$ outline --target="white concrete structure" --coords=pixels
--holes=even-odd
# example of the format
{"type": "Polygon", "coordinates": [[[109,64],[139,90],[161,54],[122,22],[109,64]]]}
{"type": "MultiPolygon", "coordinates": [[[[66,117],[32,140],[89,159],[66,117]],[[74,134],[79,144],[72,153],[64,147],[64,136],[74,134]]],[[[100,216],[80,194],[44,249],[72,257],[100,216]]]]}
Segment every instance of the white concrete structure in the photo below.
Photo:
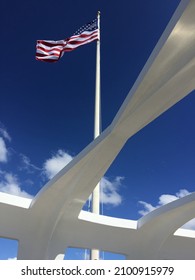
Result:
{"type": "Polygon", "coordinates": [[[67,246],[86,248],[93,248],[123,254],[129,259],[195,259],[195,231],[179,229],[183,224],[195,217],[195,192],[189,195],[155,210],[137,221],[126,220],[102,216],[82,211],[83,205],[97,184],[126,142],[130,137],[195,89],[195,1],[182,0],[180,4],[150,57],[111,125],[76,157],[45,186],[32,201],[27,199],[0,193],[0,236],[19,240],[18,259],[48,259],[63,258],[67,246]]]}

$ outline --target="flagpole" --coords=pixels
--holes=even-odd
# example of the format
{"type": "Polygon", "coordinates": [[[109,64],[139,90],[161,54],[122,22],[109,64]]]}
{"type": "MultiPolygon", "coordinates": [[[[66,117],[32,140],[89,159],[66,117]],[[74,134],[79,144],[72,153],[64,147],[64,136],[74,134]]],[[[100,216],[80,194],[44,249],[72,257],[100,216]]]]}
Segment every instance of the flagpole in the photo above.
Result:
{"type": "MultiPolygon", "coordinates": [[[[99,39],[97,40],[96,57],[96,77],[95,96],[95,105],[94,124],[94,139],[100,135],[101,123],[101,105],[100,86],[100,11],[98,11],[97,17],[99,33],[99,39]]],[[[92,194],[92,213],[100,215],[100,183],[98,183],[92,194]]],[[[99,250],[97,249],[92,249],[91,252],[91,260],[99,260],[99,250]]]]}

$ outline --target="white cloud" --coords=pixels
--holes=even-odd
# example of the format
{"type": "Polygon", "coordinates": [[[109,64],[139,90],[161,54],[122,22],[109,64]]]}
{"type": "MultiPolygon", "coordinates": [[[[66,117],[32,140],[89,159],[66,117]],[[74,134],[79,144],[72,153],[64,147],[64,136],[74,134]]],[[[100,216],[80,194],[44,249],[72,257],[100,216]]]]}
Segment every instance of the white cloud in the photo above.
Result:
{"type": "Polygon", "coordinates": [[[105,177],[102,178],[101,183],[101,202],[105,204],[109,204],[113,206],[117,206],[121,204],[122,202],[122,196],[118,193],[120,186],[121,188],[121,183],[124,178],[118,176],[112,181],[105,177]]]}
{"type": "Polygon", "coordinates": [[[143,216],[156,209],[158,207],[155,207],[150,204],[143,201],[139,201],[139,203],[143,205],[144,209],[145,210],[141,210],[140,209],[139,214],[143,216]]]}
{"type": "MultiPolygon", "coordinates": [[[[158,205],[154,206],[151,204],[143,201],[139,201],[140,204],[143,205],[144,209],[139,211],[139,215],[140,213],[142,216],[147,214],[152,211],[166,204],[176,200],[190,194],[190,192],[189,191],[185,189],[182,189],[174,195],[168,194],[164,194],[159,197],[158,205]]],[[[185,228],[190,229],[195,229],[195,219],[192,219],[192,220],[188,222],[184,225],[181,227],[185,228]]]]}
{"type": "Polygon", "coordinates": [[[10,136],[6,130],[7,129],[3,128],[3,126],[0,122],[0,133],[3,137],[5,139],[9,141],[11,141],[11,137],[10,136]]]}
{"type": "Polygon", "coordinates": [[[20,188],[19,183],[17,179],[17,177],[10,173],[5,172],[1,172],[0,190],[0,192],[3,192],[18,196],[29,198],[32,198],[32,196],[20,188]]]}
{"type": "Polygon", "coordinates": [[[178,190],[180,191],[175,194],[177,195],[164,194],[159,197],[159,201],[158,204],[160,205],[164,205],[168,203],[178,199],[179,198],[181,198],[189,194],[191,194],[185,189],[180,189],[182,190],[178,190]]]}
{"type": "MultiPolygon", "coordinates": [[[[107,178],[108,177],[104,177],[101,179],[100,190],[100,203],[102,203],[106,205],[110,205],[114,207],[119,206],[122,202],[122,197],[119,192],[120,188],[122,185],[122,180],[125,178],[123,177],[118,176],[112,181],[107,178]]],[[[91,194],[88,200],[91,201],[92,199],[92,194],[91,194]]]]}
{"type": "Polygon", "coordinates": [[[0,138],[0,162],[7,162],[8,150],[7,150],[5,142],[3,138],[1,136],[0,138]]]}
{"type": "Polygon", "coordinates": [[[8,158],[8,150],[5,143],[5,140],[11,141],[11,137],[10,136],[6,130],[3,126],[1,122],[0,123],[0,136],[1,134],[0,139],[0,162],[7,162],[8,158]]]}
{"type": "Polygon", "coordinates": [[[63,168],[73,159],[73,157],[64,151],[60,149],[61,150],[58,150],[56,154],[51,157],[50,159],[46,160],[43,166],[44,173],[48,179],[50,179],[52,178],[63,168]]]}
{"type": "MultiPolygon", "coordinates": [[[[121,186],[121,182],[123,178],[118,176],[112,181],[105,177],[102,178],[101,183],[101,190],[102,188],[101,197],[101,202],[105,204],[109,204],[113,206],[117,206],[121,204],[122,200],[122,198],[118,191],[121,186]]],[[[74,158],[69,154],[62,150],[58,150],[56,154],[51,157],[51,158],[46,160],[43,166],[44,173],[48,180],[52,178],[64,167],[74,158]]]]}

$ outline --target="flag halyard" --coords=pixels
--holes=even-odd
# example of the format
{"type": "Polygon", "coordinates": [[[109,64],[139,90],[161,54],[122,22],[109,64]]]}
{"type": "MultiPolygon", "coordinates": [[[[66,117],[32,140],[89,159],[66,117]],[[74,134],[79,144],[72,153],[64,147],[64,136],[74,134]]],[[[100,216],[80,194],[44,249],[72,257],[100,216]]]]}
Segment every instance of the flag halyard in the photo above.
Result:
{"type": "Polygon", "coordinates": [[[47,40],[37,40],[36,49],[36,59],[41,61],[48,62],[55,62],[59,60],[63,55],[65,52],[69,52],[72,51],[78,47],[89,43],[99,39],[99,31],[97,19],[96,19],[91,22],[86,24],[83,26],[70,37],[64,40],[55,41],[47,40]]]}

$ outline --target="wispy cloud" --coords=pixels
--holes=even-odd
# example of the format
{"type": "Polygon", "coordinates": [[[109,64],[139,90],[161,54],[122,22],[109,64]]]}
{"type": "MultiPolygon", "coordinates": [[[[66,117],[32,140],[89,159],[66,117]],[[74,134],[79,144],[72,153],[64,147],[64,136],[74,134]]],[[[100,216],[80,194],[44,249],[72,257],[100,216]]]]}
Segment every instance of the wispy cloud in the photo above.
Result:
{"type": "MultiPolygon", "coordinates": [[[[28,198],[32,198],[32,196],[25,191],[21,189],[19,181],[16,175],[15,175],[11,172],[0,170],[0,192],[3,192],[18,196],[26,197],[28,198]]],[[[6,145],[6,141],[11,141],[11,137],[7,131],[2,123],[0,121],[0,162],[7,163],[8,161],[8,149],[6,145]]],[[[4,168],[6,168],[5,166],[4,164],[4,168]]]]}
{"type": "Polygon", "coordinates": [[[144,216],[145,215],[154,210],[158,207],[156,206],[157,207],[150,205],[152,204],[143,201],[139,201],[139,204],[143,205],[144,209],[139,211],[138,211],[140,215],[144,216]]]}
{"type": "MultiPolygon", "coordinates": [[[[162,194],[159,198],[158,202],[156,206],[154,206],[151,204],[144,201],[139,201],[139,205],[140,203],[142,205],[144,209],[140,210],[139,213],[139,214],[143,216],[156,209],[166,204],[176,200],[190,194],[190,193],[188,190],[184,189],[180,189],[175,195],[169,194],[162,194]]],[[[193,219],[187,223],[181,227],[185,228],[190,229],[195,229],[195,219],[193,219]]]]}
{"type": "MultiPolygon", "coordinates": [[[[35,173],[37,176],[44,175],[45,179],[49,180],[52,178],[73,159],[73,156],[69,153],[61,149],[60,149],[50,157],[51,158],[46,159],[41,168],[38,167],[31,162],[30,158],[23,154],[19,153],[14,150],[14,157],[18,162],[18,170],[26,173],[30,176],[35,173]]],[[[107,205],[114,206],[119,206],[122,202],[122,197],[120,194],[120,190],[122,183],[123,177],[118,176],[111,180],[107,177],[103,177],[101,181],[101,196],[100,198],[102,203],[107,205]]],[[[20,187],[19,178],[11,172],[5,171],[0,171],[0,191],[15,195],[26,197],[33,197],[20,187]]],[[[6,141],[11,141],[11,137],[8,133],[4,126],[0,122],[0,135],[2,135],[0,138],[0,162],[6,163],[8,160],[8,150],[6,146],[6,141]]],[[[32,185],[32,179],[29,178],[24,181],[23,178],[23,183],[30,185],[32,185]]]]}
{"type": "Polygon", "coordinates": [[[37,166],[33,164],[32,163],[30,159],[30,158],[23,154],[18,155],[20,156],[22,163],[22,164],[19,168],[20,170],[24,170],[28,172],[26,173],[33,173],[35,171],[42,171],[42,168],[40,168],[37,166]]]}
{"type": "Polygon", "coordinates": [[[2,172],[1,170],[0,175],[0,180],[1,178],[0,185],[0,192],[8,193],[14,195],[28,198],[32,198],[32,196],[25,191],[21,189],[18,179],[15,175],[12,174],[7,172],[2,172]]]}
{"type": "Polygon", "coordinates": [[[10,142],[11,141],[11,137],[7,131],[2,123],[0,121],[0,134],[2,137],[10,142]]]}
{"type": "Polygon", "coordinates": [[[8,150],[5,143],[4,139],[1,137],[0,138],[0,162],[7,162],[8,158],[8,150]]]}
{"type": "Polygon", "coordinates": [[[6,144],[7,139],[10,143],[11,139],[11,138],[4,126],[0,121],[0,162],[4,162],[4,163],[8,161],[8,149],[6,145],[6,144]]]}

